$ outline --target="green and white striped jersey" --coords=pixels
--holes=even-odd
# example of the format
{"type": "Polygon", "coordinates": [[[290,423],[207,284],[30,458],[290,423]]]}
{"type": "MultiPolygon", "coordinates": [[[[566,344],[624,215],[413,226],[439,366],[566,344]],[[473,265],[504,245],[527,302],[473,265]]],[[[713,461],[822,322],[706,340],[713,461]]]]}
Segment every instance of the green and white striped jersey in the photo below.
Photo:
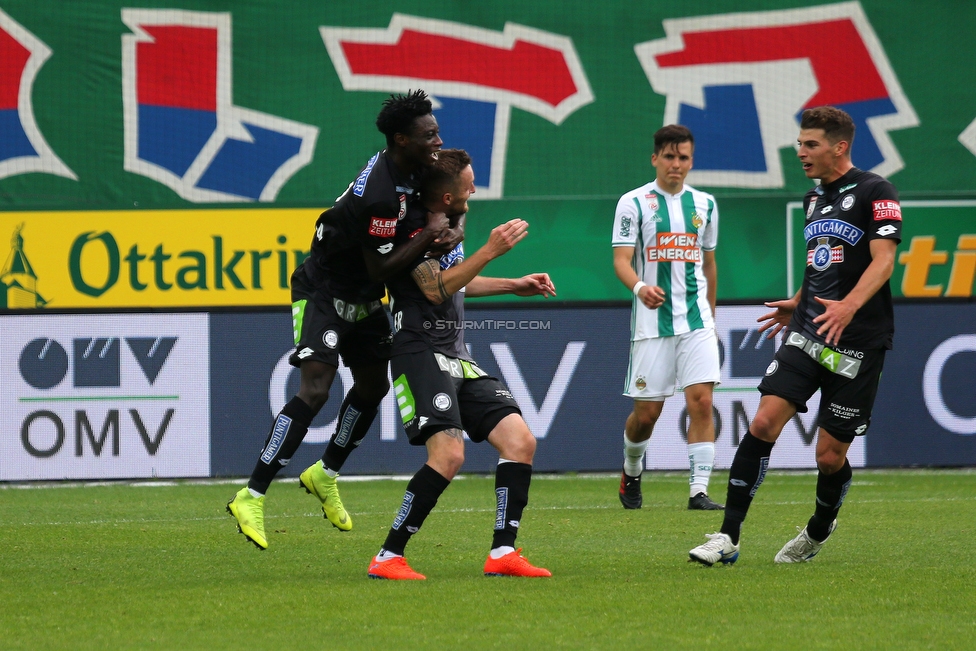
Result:
{"type": "Polygon", "coordinates": [[[638,276],[645,283],[662,287],[666,295],[664,304],[656,310],[649,310],[634,298],[632,317],[632,340],[678,335],[697,329],[714,327],[714,320],[707,299],[706,281],[703,271],[703,252],[716,249],[718,232],[718,208],[713,196],[687,185],[676,196],[665,192],[654,181],[621,196],[616,207],[612,247],[633,246],[635,250],[632,265],[638,276]]]}

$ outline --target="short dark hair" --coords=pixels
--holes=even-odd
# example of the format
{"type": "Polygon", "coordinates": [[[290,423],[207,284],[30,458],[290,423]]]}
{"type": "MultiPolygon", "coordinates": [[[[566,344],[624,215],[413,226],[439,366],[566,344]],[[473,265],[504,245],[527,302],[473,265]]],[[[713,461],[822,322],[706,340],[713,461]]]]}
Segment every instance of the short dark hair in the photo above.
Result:
{"type": "Polygon", "coordinates": [[[658,130],[654,135],[654,148],[653,153],[658,154],[670,145],[676,145],[686,142],[690,142],[694,150],[694,137],[691,131],[686,127],[682,125],[667,125],[658,130]]]}
{"type": "Polygon", "coordinates": [[[831,106],[821,106],[804,110],[801,117],[800,129],[822,129],[828,141],[833,144],[843,140],[852,145],[855,134],[855,123],[849,114],[842,110],[831,106]]]}
{"type": "Polygon", "coordinates": [[[395,133],[408,134],[415,120],[420,117],[431,114],[433,110],[432,104],[425,91],[419,89],[415,91],[408,91],[407,95],[394,94],[384,101],[382,108],[376,119],[376,125],[379,131],[385,135],[388,146],[393,146],[395,133]]]}
{"type": "Polygon", "coordinates": [[[429,166],[424,169],[419,186],[422,199],[425,200],[439,196],[448,191],[454,192],[461,172],[472,162],[470,155],[463,149],[444,149],[438,151],[436,160],[429,166]]]}

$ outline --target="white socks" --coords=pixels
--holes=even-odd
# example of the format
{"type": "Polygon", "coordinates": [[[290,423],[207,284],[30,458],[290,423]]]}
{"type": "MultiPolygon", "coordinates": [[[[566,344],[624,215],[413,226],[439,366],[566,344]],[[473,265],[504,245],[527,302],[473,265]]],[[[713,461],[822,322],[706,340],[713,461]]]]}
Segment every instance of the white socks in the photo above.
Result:
{"type": "Polygon", "coordinates": [[[515,548],[510,546],[500,546],[502,547],[495,548],[490,551],[490,557],[496,560],[506,555],[515,551],[515,548]]]}
{"type": "Polygon", "coordinates": [[[690,496],[693,497],[699,493],[707,493],[709,481],[713,465],[715,453],[715,445],[712,441],[699,443],[688,444],[688,450],[690,469],[690,496]]]}
{"type": "Polygon", "coordinates": [[[396,554],[385,550],[386,549],[381,549],[381,551],[377,554],[376,559],[379,562],[384,562],[400,556],[400,554],[396,554]]]}
{"type": "Polygon", "coordinates": [[[628,476],[635,477],[641,475],[644,469],[644,458],[646,449],[648,446],[649,440],[637,443],[632,442],[624,435],[624,461],[623,470],[628,476]]]}

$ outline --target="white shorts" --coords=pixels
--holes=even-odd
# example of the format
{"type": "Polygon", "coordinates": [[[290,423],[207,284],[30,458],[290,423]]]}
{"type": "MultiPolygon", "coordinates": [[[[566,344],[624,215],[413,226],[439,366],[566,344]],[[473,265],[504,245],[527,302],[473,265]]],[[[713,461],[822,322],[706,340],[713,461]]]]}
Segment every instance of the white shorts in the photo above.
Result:
{"type": "Polygon", "coordinates": [[[630,361],[623,395],[638,400],[662,401],[675,394],[676,386],[681,389],[694,384],[709,383],[720,384],[720,365],[718,343],[714,328],[705,328],[678,335],[631,341],[630,361]]]}

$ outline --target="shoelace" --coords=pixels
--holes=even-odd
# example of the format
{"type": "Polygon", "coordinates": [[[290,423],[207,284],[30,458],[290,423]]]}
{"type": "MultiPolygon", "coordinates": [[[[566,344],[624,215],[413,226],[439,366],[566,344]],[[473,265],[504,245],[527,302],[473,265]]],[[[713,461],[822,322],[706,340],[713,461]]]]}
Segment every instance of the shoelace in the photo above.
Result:
{"type": "Polygon", "coordinates": [[[712,551],[724,553],[725,543],[721,533],[715,533],[713,534],[705,534],[710,539],[701,547],[708,551],[712,551]]]}

